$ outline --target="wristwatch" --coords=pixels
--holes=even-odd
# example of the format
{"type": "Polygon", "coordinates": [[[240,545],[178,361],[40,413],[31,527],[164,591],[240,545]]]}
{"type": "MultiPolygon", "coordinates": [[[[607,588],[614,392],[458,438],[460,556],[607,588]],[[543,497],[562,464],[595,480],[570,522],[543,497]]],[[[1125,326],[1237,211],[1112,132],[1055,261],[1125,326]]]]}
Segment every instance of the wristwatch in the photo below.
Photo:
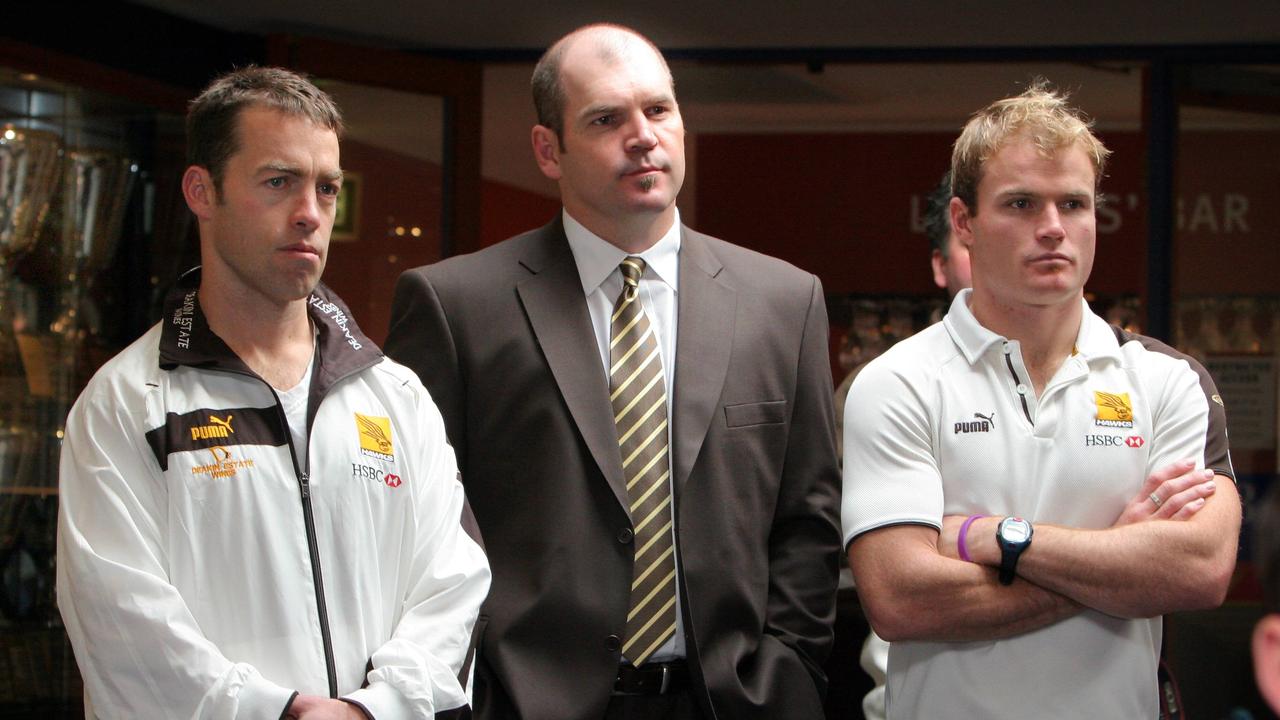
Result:
{"type": "Polygon", "coordinates": [[[999,570],[999,582],[1004,585],[1011,584],[1016,574],[1016,568],[1019,557],[1030,546],[1034,528],[1030,522],[1018,517],[1005,517],[999,524],[996,535],[1001,552],[1001,562],[999,570]]]}

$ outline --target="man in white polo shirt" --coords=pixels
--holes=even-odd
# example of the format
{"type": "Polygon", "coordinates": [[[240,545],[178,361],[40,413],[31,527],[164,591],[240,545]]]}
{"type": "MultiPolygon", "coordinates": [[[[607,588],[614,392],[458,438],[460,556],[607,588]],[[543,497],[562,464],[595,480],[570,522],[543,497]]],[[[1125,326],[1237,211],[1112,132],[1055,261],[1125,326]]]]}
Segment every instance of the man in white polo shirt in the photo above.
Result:
{"type": "Polygon", "coordinates": [[[1223,410],[1202,367],[1166,346],[1108,325],[1089,310],[1082,293],[1095,256],[1097,187],[1108,152],[1064,98],[1038,83],[1020,96],[995,102],[968,122],[953,151],[952,224],[971,259],[973,288],[957,295],[944,321],[894,347],[864,370],[851,389],[845,416],[844,534],[864,608],[875,630],[889,641],[888,718],[1155,718],[1159,710],[1156,681],[1163,613],[1220,604],[1234,566],[1241,511],[1226,449],[1223,410]]]}

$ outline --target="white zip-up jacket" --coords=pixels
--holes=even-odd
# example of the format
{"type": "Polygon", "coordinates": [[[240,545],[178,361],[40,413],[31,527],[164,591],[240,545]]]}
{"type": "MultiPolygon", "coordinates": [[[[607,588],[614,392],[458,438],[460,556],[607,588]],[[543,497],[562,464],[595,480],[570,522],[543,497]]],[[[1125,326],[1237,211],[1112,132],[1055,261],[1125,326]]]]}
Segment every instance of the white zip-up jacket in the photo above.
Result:
{"type": "Polygon", "coordinates": [[[191,272],[171,295],[161,322],[102,368],[92,379],[69,414],[61,459],[57,575],[59,605],[84,679],[87,716],[103,718],[279,718],[297,692],[347,698],[377,720],[460,714],[467,708],[472,631],[491,578],[437,409],[413,372],[389,360],[357,327],[345,307],[321,285],[310,298],[309,312],[318,336],[308,408],[308,463],[295,460],[285,415],[274,389],[248,369],[209,328],[197,302],[198,272],[191,272]]]}

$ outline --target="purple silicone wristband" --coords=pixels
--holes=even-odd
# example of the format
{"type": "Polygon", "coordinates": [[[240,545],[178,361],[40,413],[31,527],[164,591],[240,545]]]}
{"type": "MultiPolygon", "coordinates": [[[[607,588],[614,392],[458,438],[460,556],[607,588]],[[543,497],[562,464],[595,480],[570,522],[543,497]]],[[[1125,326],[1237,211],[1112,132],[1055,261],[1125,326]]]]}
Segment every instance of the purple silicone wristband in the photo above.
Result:
{"type": "Polygon", "coordinates": [[[968,517],[963,523],[958,533],[957,542],[958,553],[960,558],[964,561],[969,562],[973,562],[967,551],[966,544],[966,535],[972,523],[979,519],[987,517],[984,515],[976,514],[968,517]]]}

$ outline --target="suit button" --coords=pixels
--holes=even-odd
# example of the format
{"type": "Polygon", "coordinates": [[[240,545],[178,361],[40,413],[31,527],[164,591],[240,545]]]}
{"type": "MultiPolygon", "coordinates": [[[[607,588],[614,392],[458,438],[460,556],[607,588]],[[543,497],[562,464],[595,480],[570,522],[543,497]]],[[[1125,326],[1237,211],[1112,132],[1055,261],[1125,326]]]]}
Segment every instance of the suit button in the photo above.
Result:
{"type": "Polygon", "coordinates": [[[616,635],[609,635],[605,640],[605,648],[611,652],[620,650],[622,644],[620,638],[616,635]]]}
{"type": "Polygon", "coordinates": [[[618,532],[617,537],[618,542],[622,544],[627,544],[633,541],[634,535],[633,531],[629,528],[624,528],[618,532]]]}

